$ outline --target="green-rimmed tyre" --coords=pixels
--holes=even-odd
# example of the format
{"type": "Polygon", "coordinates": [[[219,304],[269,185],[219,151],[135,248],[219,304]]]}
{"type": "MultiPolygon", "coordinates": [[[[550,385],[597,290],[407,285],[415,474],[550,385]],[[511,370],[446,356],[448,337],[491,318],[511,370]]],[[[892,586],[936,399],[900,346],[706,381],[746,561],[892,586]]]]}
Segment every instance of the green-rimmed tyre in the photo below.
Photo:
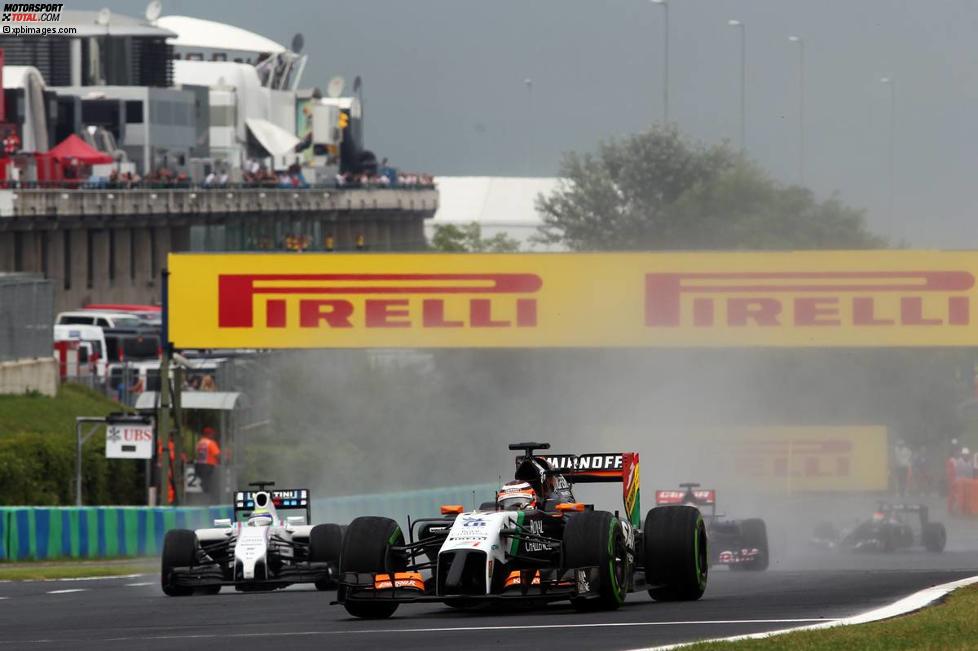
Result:
{"type": "Polygon", "coordinates": [[[682,505],[659,506],[649,511],[645,520],[643,552],[650,597],[658,601],[674,601],[697,600],[703,595],[707,582],[709,564],[708,560],[706,527],[699,510],[694,507],[682,505]]]}
{"type": "MultiPolygon", "coordinates": [[[[340,559],[340,576],[347,572],[366,573],[391,573],[404,570],[406,564],[403,556],[392,551],[391,546],[404,546],[403,534],[397,522],[389,518],[369,516],[355,518],[349,525],[343,537],[340,559]]],[[[355,617],[370,619],[381,619],[389,617],[396,611],[399,603],[378,598],[377,600],[343,600],[343,604],[349,614],[355,617]]]]}
{"type": "Polygon", "coordinates": [[[597,567],[597,583],[591,590],[597,593],[596,597],[583,597],[572,600],[573,606],[579,610],[615,610],[624,602],[632,569],[621,525],[612,513],[600,511],[585,511],[569,517],[564,531],[564,569],[597,567]]]}

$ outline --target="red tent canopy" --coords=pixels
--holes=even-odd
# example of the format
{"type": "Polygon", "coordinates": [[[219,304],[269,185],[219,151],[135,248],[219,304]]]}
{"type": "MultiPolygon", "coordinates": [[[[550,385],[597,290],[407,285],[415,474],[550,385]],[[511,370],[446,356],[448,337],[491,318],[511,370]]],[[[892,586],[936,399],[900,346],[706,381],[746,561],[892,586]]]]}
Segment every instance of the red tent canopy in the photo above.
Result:
{"type": "Polygon", "coordinates": [[[74,158],[85,164],[103,164],[115,162],[112,156],[96,150],[75,134],[72,134],[56,146],[47,152],[48,155],[62,160],[74,158]]]}

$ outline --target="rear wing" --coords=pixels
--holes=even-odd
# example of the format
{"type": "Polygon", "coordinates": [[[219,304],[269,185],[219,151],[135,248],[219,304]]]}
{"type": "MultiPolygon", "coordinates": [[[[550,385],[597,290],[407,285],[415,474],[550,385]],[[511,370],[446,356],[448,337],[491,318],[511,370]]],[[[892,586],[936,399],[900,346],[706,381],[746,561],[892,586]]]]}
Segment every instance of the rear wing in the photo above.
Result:
{"type": "MultiPolygon", "coordinates": [[[[273,489],[268,491],[276,511],[304,510],[307,524],[311,524],[311,507],[308,489],[273,489]]],[[[252,511],[255,507],[254,496],[258,491],[236,491],[234,498],[234,520],[238,519],[239,513],[252,511]]]]}
{"type": "MultiPolygon", "coordinates": [[[[663,505],[683,504],[686,496],[686,491],[682,490],[657,490],[655,494],[656,506],[663,505]]],[[[716,504],[716,491],[712,489],[700,489],[691,491],[697,504],[711,506],[716,504]]]]}
{"type": "Polygon", "coordinates": [[[556,472],[571,483],[623,483],[623,500],[626,514],[632,526],[641,527],[640,500],[640,477],[639,452],[625,452],[623,453],[596,453],[576,455],[549,455],[541,456],[556,472]]]}

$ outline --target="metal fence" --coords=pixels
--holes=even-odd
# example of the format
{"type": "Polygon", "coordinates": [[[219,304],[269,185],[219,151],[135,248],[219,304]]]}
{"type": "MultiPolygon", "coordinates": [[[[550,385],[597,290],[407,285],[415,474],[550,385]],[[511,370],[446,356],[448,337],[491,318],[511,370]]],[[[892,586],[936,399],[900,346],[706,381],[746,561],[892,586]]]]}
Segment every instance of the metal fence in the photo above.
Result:
{"type": "Polygon", "coordinates": [[[16,273],[0,273],[0,362],[28,358],[50,357],[52,353],[52,342],[54,307],[54,291],[52,283],[38,274],[16,273]]]}

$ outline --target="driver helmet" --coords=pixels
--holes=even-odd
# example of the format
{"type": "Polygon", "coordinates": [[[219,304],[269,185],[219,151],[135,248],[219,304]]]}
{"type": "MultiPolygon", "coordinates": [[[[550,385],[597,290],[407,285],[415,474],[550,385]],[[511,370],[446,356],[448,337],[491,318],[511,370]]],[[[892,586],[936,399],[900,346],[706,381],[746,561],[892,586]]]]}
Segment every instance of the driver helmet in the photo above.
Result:
{"type": "Polygon", "coordinates": [[[510,481],[503,485],[497,493],[497,503],[502,510],[521,510],[535,507],[536,503],[536,493],[532,486],[527,482],[523,481],[510,481]]]}

